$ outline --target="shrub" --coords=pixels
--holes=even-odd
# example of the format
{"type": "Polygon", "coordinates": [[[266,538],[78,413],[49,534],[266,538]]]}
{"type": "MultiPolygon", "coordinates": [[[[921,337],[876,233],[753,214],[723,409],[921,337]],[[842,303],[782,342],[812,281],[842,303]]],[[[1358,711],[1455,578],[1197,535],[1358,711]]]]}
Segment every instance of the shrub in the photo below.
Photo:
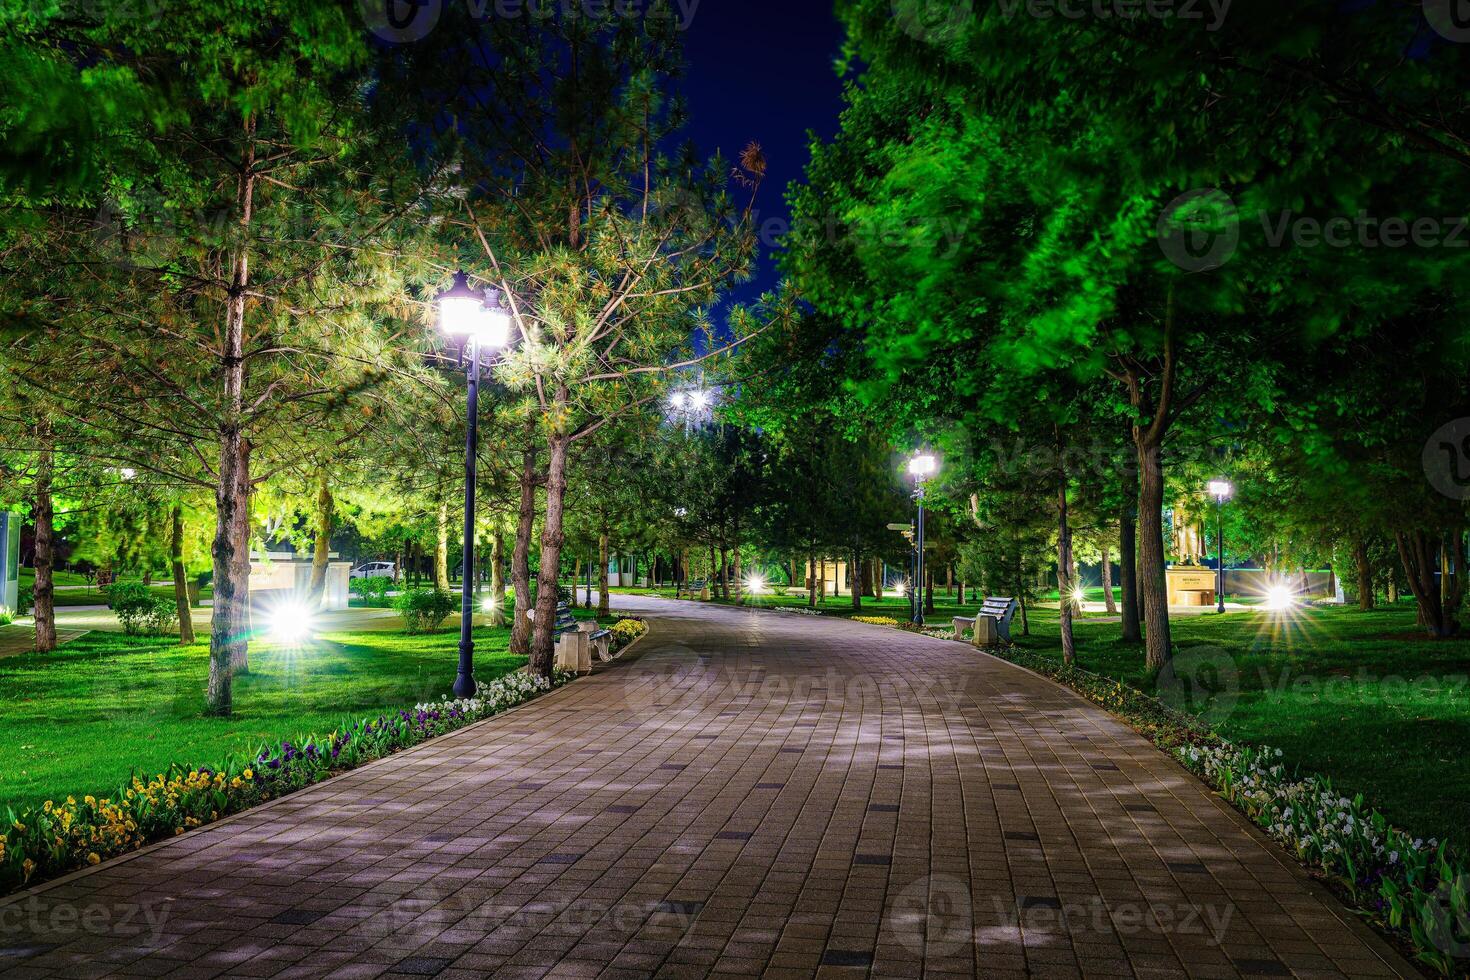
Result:
{"type": "Polygon", "coordinates": [[[421,589],[403,592],[394,601],[394,606],[404,618],[404,632],[412,634],[435,631],[459,603],[459,597],[445,591],[429,589],[421,589]]]}
{"type": "Polygon", "coordinates": [[[392,585],[392,581],[389,577],[378,576],[376,577],[350,579],[349,584],[349,592],[361,598],[363,606],[372,607],[387,607],[389,603],[387,593],[392,585]]]}
{"type": "Polygon", "coordinates": [[[111,585],[107,591],[109,604],[116,614],[127,635],[162,635],[177,629],[178,621],[177,605],[174,600],[153,594],[149,587],[137,582],[127,582],[111,585]]]}
{"type": "Polygon", "coordinates": [[[14,614],[6,607],[0,604],[0,626],[10,625],[14,620],[14,614]]]}
{"type": "Polygon", "coordinates": [[[790,588],[787,584],[772,584],[770,588],[773,594],[778,597],[783,597],[789,594],[790,588]]]}
{"type": "Polygon", "coordinates": [[[14,611],[15,615],[25,615],[30,612],[34,604],[34,598],[33,589],[30,585],[19,588],[18,594],[17,607],[14,611]]]}

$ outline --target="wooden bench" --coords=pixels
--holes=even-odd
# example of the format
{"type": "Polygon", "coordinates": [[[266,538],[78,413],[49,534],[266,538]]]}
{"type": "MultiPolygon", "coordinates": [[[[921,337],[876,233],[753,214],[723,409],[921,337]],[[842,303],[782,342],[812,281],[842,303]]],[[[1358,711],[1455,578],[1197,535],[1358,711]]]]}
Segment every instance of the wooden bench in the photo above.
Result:
{"type": "MultiPolygon", "coordinates": [[[[697,593],[702,594],[708,586],[707,579],[698,579],[691,582],[687,582],[682,590],[682,593],[692,597],[697,593]]],[[[681,594],[681,592],[676,586],[676,599],[681,594]]]]}
{"type": "Polygon", "coordinates": [[[977,646],[994,645],[997,639],[1009,644],[1012,640],[1008,629],[1019,604],[1011,597],[986,597],[975,617],[953,617],[953,627],[957,639],[963,638],[966,629],[971,630],[973,643],[977,646]]]}

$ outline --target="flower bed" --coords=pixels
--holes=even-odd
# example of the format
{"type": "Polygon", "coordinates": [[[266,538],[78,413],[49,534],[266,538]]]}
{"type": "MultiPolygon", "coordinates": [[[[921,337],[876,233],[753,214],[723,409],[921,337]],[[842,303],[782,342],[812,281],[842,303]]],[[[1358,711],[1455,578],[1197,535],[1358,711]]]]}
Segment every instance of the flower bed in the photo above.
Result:
{"type": "Polygon", "coordinates": [[[852,616],[850,621],[875,625],[896,627],[900,625],[900,621],[892,617],[880,616],[852,616]]]}
{"type": "Polygon", "coordinates": [[[478,685],[475,697],[428,703],[377,718],[349,720],[329,734],[280,741],[277,746],[262,748],[251,760],[228,759],[217,769],[176,766],[145,781],[137,777],[108,797],[85,796],[81,802],[70,796],[60,804],[50,801],[18,812],[6,809],[4,831],[0,836],[0,894],[90,865],[245,809],[503,711],[574,679],[574,674],[558,671],[551,680],[518,671],[478,685]]]}
{"type": "Polygon", "coordinates": [[[647,625],[643,620],[632,617],[625,617],[616,621],[608,628],[612,634],[612,645],[614,651],[622,649],[647,631],[647,625]]]}
{"type": "Polygon", "coordinates": [[[1307,866],[1326,876],[1376,926],[1412,949],[1417,959],[1445,976],[1468,976],[1470,968],[1470,866],[1445,843],[1419,840],[1390,825],[1382,814],[1367,806],[1361,794],[1351,800],[1334,791],[1326,777],[1290,774],[1279,761],[1282,751],[1230,743],[1198,721],[1121,682],[1012,648],[994,651],[999,656],[1057,680],[1117,715],[1177,758],[1307,866]]]}

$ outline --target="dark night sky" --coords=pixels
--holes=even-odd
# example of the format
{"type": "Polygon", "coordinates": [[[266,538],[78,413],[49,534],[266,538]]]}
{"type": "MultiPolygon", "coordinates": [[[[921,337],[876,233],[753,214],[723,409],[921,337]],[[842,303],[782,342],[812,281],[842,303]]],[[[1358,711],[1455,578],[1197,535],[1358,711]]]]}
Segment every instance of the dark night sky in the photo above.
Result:
{"type": "MultiPolygon", "coordinates": [[[[827,139],[835,133],[842,85],[832,66],[842,42],[842,31],[832,15],[832,0],[700,0],[684,38],[688,72],[683,91],[689,100],[691,122],[685,133],[706,156],[719,150],[732,165],[750,139],[762,144],[768,161],[768,175],[756,199],[760,219],[787,217],[785,190],[788,183],[801,177],[808,159],[808,129],[827,139]]],[[[764,245],[757,279],[736,289],[732,298],[745,301],[774,286],[778,278],[768,242],[764,245]]]]}

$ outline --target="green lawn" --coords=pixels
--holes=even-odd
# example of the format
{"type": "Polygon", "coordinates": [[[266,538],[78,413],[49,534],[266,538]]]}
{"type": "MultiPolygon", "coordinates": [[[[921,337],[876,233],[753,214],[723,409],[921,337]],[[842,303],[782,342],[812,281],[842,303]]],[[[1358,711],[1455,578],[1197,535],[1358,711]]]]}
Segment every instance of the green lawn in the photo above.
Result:
{"type": "MultiPolygon", "coordinates": [[[[53,585],[87,585],[85,577],[79,573],[61,570],[55,570],[53,574],[53,585]]],[[[21,587],[32,586],[34,581],[34,568],[20,567],[18,580],[21,587]]]]}
{"type": "MultiPolygon", "coordinates": [[[[4,739],[0,739],[0,811],[50,798],[110,791],[134,772],[153,774],[175,761],[198,765],[216,763],[231,753],[254,753],[265,740],[330,730],[344,715],[367,715],[411,705],[447,694],[456,669],[458,633],[449,622],[438,634],[413,637],[390,632],[328,633],[306,648],[291,649],[256,641],[251,646],[251,674],[237,679],[234,687],[235,717],[225,720],[205,718],[200,714],[207,671],[207,643],[185,646],[94,631],[46,655],[28,654],[0,659],[0,716],[5,719],[4,739]]],[[[485,627],[476,630],[476,677],[487,680],[521,666],[525,659],[508,655],[509,629],[485,627]]]]}
{"type": "MultiPolygon", "coordinates": [[[[78,573],[60,571],[55,573],[54,586],[69,586],[54,592],[54,605],[59,608],[93,605],[105,605],[107,601],[105,594],[95,587],[79,588],[69,588],[73,586],[87,586],[86,580],[78,573]]],[[[18,580],[21,588],[34,588],[34,569],[22,568],[18,580]]],[[[174,598],[173,585],[157,585],[152,587],[152,592],[156,595],[167,598],[174,598]]],[[[200,594],[202,599],[212,598],[212,587],[205,585],[200,594]]]]}

